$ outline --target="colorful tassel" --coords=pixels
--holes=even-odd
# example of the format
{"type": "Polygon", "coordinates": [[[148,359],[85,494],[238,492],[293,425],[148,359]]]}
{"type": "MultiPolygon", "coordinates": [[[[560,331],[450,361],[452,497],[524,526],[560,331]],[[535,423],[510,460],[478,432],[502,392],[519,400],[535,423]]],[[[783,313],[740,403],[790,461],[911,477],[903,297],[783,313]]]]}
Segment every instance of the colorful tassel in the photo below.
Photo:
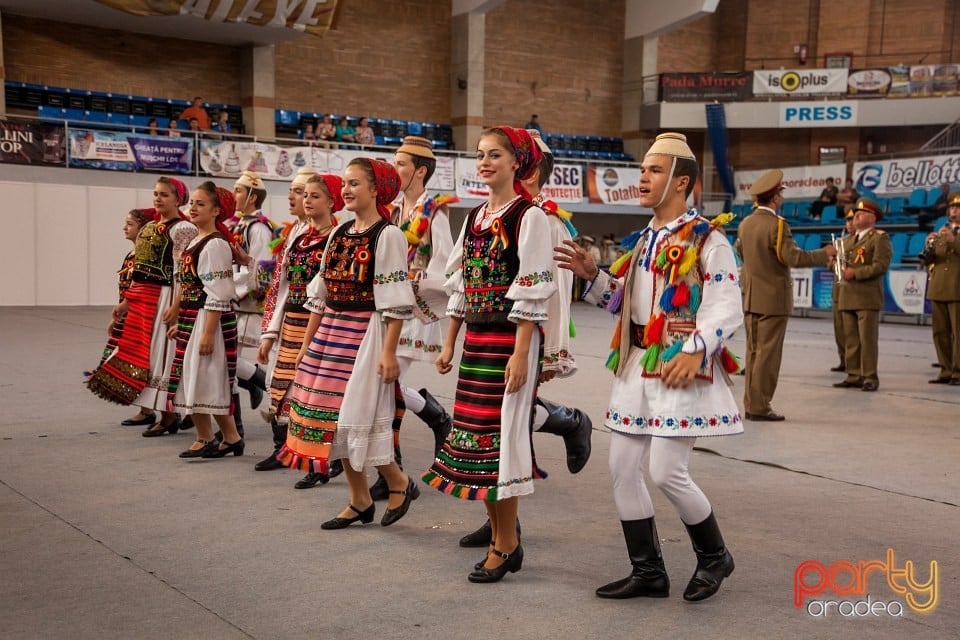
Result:
{"type": "Polygon", "coordinates": [[[662,310],[667,313],[672,313],[675,309],[673,302],[673,297],[677,287],[676,285],[669,285],[664,290],[659,301],[659,305],[662,310]]]}
{"type": "Polygon", "coordinates": [[[577,334],[576,329],[573,318],[571,317],[568,324],[568,334],[570,338],[575,338],[577,334]]]}
{"type": "Polygon", "coordinates": [[[661,271],[664,269],[667,263],[667,250],[666,248],[660,252],[655,261],[657,269],[661,271]]]}
{"type": "Polygon", "coordinates": [[[643,230],[637,230],[627,235],[621,242],[621,247],[626,251],[632,251],[636,245],[639,239],[643,234],[643,230]]]}
{"type": "Polygon", "coordinates": [[[698,311],[701,301],[701,288],[699,284],[694,284],[690,289],[689,296],[690,294],[690,300],[688,306],[690,312],[694,314],[698,311]]]}
{"type": "Polygon", "coordinates": [[[659,365],[659,359],[661,348],[660,344],[653,344],[647,348],[641,360],[641,364],[647,373],[653,373],[659,365]]]}
{"type": "Polygon", "coordinates": [[[691,292],[689,287],[685,281],[681,281],[676,287],[671,300],[672,305],[674,309],[679,309],[687,306],[690,302],[691,296],[691,292]]]}
{"type": "Polygon", "coordinates": [[[678,272],[680,276],[686,275],[697,261],[698,255],[698,251],[696,247],[692,246],[688,248],[678,266],[678,272]]]}
{"type": "Polygon", "coordinates": [[[620,344],[621,326],[622,319],[618,319],[618,320],[611,338],[609,346],[613,349],[619,349],[620,344]]]}
{"type": "Polygon", "coordinates": [[[616,372],[619,362],[619,349],[615,349],[610,352],[604,366],[611,371],[616,372]]]}
{"type": "Polygon", "coordinates": [[[681,350],[683,345],[683,341],[677,340],[669,347],[665,350],[661,356],[661,360],[668,362],[676,356],[681,350]]]}
{"type": "Polygon", "coordinates": [[[606,309],[611,313],[618,313],[621,307],[623,299],[623,287],[618,287],[606,304],[606,309]]]}
{"type": "Polygon", "coordinates": [[[643,343],[646,345],[652,345],[661,343],[666,317],[662,312],[659,315],[649,321],[644,330],[643,343]]]}
{"type": "Polygon", "coordinates": [[[633,254],[633,250],[631,249],[614,261],[610,267],[610,273],[616,277],[619,278],[623,277],[629,265],[630,260],[633,254]]]}
{"type": "Polygon", "coordinates": [[[730,374],[737,374],[742,368],[740,363],[736,356],[727,347],[723,347],[720,354],[721,364],[726,372],[730,374]]]}
{"type": "Polygon", "coordinates": [[[700,235],[704,234],[710,231],[711,226],[709,222],[699,222],[693,225],[693,233],[700,235]]]}
{"type": "Polygon", "coordinates": [[[720,226],[724,226],[736,218],[736,214],[729,212],[724,212],[715,217],[711,222],[710,225],[715,228],[720,226]]]}

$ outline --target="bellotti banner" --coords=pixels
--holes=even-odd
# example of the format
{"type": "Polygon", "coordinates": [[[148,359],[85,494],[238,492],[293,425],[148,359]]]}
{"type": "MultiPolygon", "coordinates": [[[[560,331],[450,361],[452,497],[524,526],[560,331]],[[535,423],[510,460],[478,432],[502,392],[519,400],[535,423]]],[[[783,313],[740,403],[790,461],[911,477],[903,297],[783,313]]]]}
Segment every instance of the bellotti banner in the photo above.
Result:
{"type": "MultiPolygon", "coordinates": [[[[931,313],[930,304],[926,301],[927,275],[925,271],[913,269],[891,269],[884,275],[883,286],[884,293],[883,312],[918,314],[931,313]]],[[[832,308],[832,290],[835,285],[835,277],[831,269],[815,268],[792,269],[794,302],[795,308],[809,308],[828,310],[832,308]]]]}
{"type": "MultiPolygon", "coordinates": [[[[846,165],[814,165],[812,166],[790,167],[783,168],[784,175],[782,183],[785,188],[784,197],[788,199],[807,198],[813,199],[819,197],[821,192],[826,185],[826,178],[833,178],[835,183],[842,185],[845,179],[846,165]]],[[[736,171],[737,201],[752,201],[754,197],[749,194],[749,190],[755,180],[768,170],[736,171]]]]}
{"type": "Polygon", "coordinates": [[[785,95],[789,96],[846,94],[847,89],[848,69],[805,69],[801,70],[760,70],[754,71],[753,84],[753,93],[758,96],[769,95],[785,95]]]}
{"type": "MultiPolygon", "coordinates": [[[[222,177],[238,177],[245,170],[258,172],[264,179],[289,181],[299,168],[309,166],[321,173],[330,173],[341,175],[349,162],[357,157],[368,157],[393,163],[394,155],[393,150],[365,150],[335,149],[316,146],[296,146],[288,147],[279,145],[249,142],[227,142],[202,140],[200,144],[200,165],[203,172],[222,177]]],[[[427,189],[439,191],[454,191],[454,158],[447,156],[438,156],[436,170],[427,185],[427,189]]]]}
{"type": "Polygon", "coordinates": [[[589,165],[587,171],[587,178],[588,198],[591,203],[640,206],[640,192],[639,185],[641,173],[640,169],[634,168],[599,166],[589,165]]]}
{"type": "Polygon", "coordinates": [[[955,184],[960,183],[960,154],[914,158],[859,162],[853,165],[852,177],[858,189],[868,189],[879,195],[896,194],[907,194],[918,188],[928,189],[946,183],[955,184]]]}

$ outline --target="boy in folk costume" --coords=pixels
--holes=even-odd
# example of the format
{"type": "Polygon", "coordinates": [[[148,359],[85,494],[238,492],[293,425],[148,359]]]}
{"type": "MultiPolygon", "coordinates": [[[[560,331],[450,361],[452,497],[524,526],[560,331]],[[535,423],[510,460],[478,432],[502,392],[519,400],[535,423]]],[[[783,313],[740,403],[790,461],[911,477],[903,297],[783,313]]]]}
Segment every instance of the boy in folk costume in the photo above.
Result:
{"type": "Polygon", "coordinates": [[[692,540],[698,566],[683,595],[687,601],[711,597],[734,568],[733,558],[726,548],[709,501],[688,475],[688,462],[696,437],[742,433],[742,420],[726,374],[739,368],[723,344],[743,322],[741,295],[732,248],[716,221],[711,223],[685,204],[698,175],[698,164],[683,135],[669,132],[658,136],[643,160],[640,186],[641,204],[655,210],[651,224],[640,233],[633,251],[612,266],[613,276],[602,272],[584,250],[569,241],[556,249],[558,262],[590,283],[585,298],[620,315],[607,366],[617,373],[604,425],[611,429],[609,464],[614,486],[614,495],[632,567],[630,576],[598,588],[597,595],[604,598],[668,597],[669,583],[660,551],[651,499],[643,479],[644,468],[676,508],[692,540]]]}
{"type": "MultiPolygon", "coordinates": [[[[249,391],[252,409],[259,406],[266,387],[265,372],[255,363],[241,357],[245,348],[257,349],[260,343],[262,318],[264,311],[264,301],[271,279],[275,262],[270,245],[275,237],[275,226],[263,213],[261,209],[267,194],[264,183],[257,172],[244,171],[233,187],[237,206],[236,214],[226,222],[226,226],[233,235],[232,239],[249,257],[243,269],[237,268],[234,275],[237,297],[237,322],[239,349],[237,364],[237,385],[249,391]]],[[[239,429],[243,428],[237,396],[234,403],[235,418],[239,429]]]]}
{"type": "MultiPolygon", "coordinates": [[[[569,348],[572,331],[570,307],[573,278],[570,271],[554,266],[553,275],[558,292],[547,300],[547,319],[542,325],[544,336],[544,351],[540,382],[544,383],[556,377],[569,377],[577,371],[577,364],[569,348]]],[[[537,396],[534,409],[533,430],[562,436],[566,449],[568,470],[574,474],[583,469],[590,457],[591,449],[592,423],[588,415],[578,409],[556,404],[537,396]]],[[[541,208],[548,216],[551,246],[558,246],[578,234],[570,221],[571,214],[559,208],[556,202],[545,199],[541,191],[553,172],[554,156],[536,129],[526,129],[543,154],[536,171],[522,183],[531,195],[533,204],[541,208]]],[[[491,544],[492,530],[489,520],[477,530],[463,537],[458,544],[463,547],[482,547],[491,544]]]]}

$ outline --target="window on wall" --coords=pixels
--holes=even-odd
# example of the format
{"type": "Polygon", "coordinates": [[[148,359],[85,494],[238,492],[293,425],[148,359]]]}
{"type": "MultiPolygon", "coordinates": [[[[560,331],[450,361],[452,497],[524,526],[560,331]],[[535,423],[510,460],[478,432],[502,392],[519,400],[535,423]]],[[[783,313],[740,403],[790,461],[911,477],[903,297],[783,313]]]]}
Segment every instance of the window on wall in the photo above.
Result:
{"type": "Polygon", "coordinates": [[[841,164],[846,161],[846,146],[819,146],[818,151],[818,159],[820,165],[841,164]]]}
{"type": "Polygon", "coordinates": [[[853,56],[852,52],[837,52],[833,53],[828,53],[824,55],[824,68],[851,68],[853,56]]]}

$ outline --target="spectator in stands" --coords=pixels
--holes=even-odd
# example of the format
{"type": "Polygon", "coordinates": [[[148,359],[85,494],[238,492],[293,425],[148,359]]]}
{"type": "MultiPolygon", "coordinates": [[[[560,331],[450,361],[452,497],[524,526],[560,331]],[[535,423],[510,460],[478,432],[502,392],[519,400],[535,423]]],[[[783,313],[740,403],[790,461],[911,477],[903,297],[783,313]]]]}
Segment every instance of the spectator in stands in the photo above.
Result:
{"type": "Polygon", "coordinates": [[[608,235],[605,235],[601,243],[601,247],[600,251],[601,259],[599,263],[598,263],[600,267],[606,269],[616,260],[617,256],[615,236],[612,233],[608,235]]]}
{"type": "Polygon", "coordinates": [[[929,229],[932,222],[939,218],[947,215],[950,189],[950,183],[945,183],[940,186],[941,191],[933,206],[920,211],[918,217],[918,227],[922,230],[929,229]]]}
{"type": "Polygon", "coordinates": [[[344,116],[340,119],[338,124],[335,129],[335,139],[339,142],[355,142],[355,133],[354,128],[350,126],[347,117],[344,116]]]}
{"type": "Polygon", "coordinates": [[[232,126],[229,121],[229,113],[225,110],[221,110],[218,115],[218,119],[214,127],[219,132],[222,134],[232,133],[232,126]]]}
{"type": "Polygon", "coordinates": [[[317,139],[324,141],[330,141],[336,139],[336,129],[331,120],[331,116],[328,114],[323,116],[321,123],[319,123],[317,130],[317,139]]]}
{"type": "Polygon", "coordinates": [[[596,242],[594,237],[587,235],[579,236],[581,245],[596,265],[601,262],[601,254],[599,249],[596,245],[596,242]]]}
{"type": "Polygon", "coordinates": [[[307,141],[313,141],[317,139],[316,135],[314,131],[314,125],[307,122],[304,126],[301,138],[307,141]]]}
{"type": "Polygon", "coordinates": [[[858,192],[854,186],[852,178],[847,178],[843,189],[838,192],[836,203],[839,209],[844,215],[848,212],[852,210],[854,204],[859,196],[858,192]]]}
{"type": "Polygon", "coordinates": [[[524,126],[525,129],[535,129],[542,134],[542,128],[538,120],[538,114],[532,114],[530,120],[524,126]]]}
{"type": "Polygon", "coordinates": [[[193,99],[192,106],[184,110],[179,116],[180,119],[189,120],[196,117],[200,129],[205,130],[209,130],[211,126],[210,118],[206,110],[203,106],[203,99],[198,96],[193,99]]]}
{"type": "Polygon", "coordinates": [[[168,123],[168,127],[169,131],[167,133],[168,137],[180,137],[179,128],[179,123],[177,119],[170,119],[168,123]]]}
{"type": "Polygon", "coordinates": [[[189,119],[189,126],[191,131],[197,133],[201,131],[200,125],[198,119],[193,117],[189,119]]]}
{"type": "Polygon", "coordinates": [[[837,203],[838,189],[834,183],[833,178],[829,177],[826,180],[826,186],[822,191],[818,200],[812,203],[809,215],[813,220],[820,220],[823,208],[828,205],[834,205],[837,203]]]}
{"type": "Polygon", "coordinates": [[[155,118],[151,118],[148,122],[147,127],[147,133],[150,135],[158,135],[158,123],[155,118]]]}
{"type": "Polygon", "coordinates": [[[373,129],[369,126],[368,117],[361,117],[358,126],[355,131],[355,140],[358,144],[365,145],[371,145],[375,144],[375,135],[373,129]]]}

